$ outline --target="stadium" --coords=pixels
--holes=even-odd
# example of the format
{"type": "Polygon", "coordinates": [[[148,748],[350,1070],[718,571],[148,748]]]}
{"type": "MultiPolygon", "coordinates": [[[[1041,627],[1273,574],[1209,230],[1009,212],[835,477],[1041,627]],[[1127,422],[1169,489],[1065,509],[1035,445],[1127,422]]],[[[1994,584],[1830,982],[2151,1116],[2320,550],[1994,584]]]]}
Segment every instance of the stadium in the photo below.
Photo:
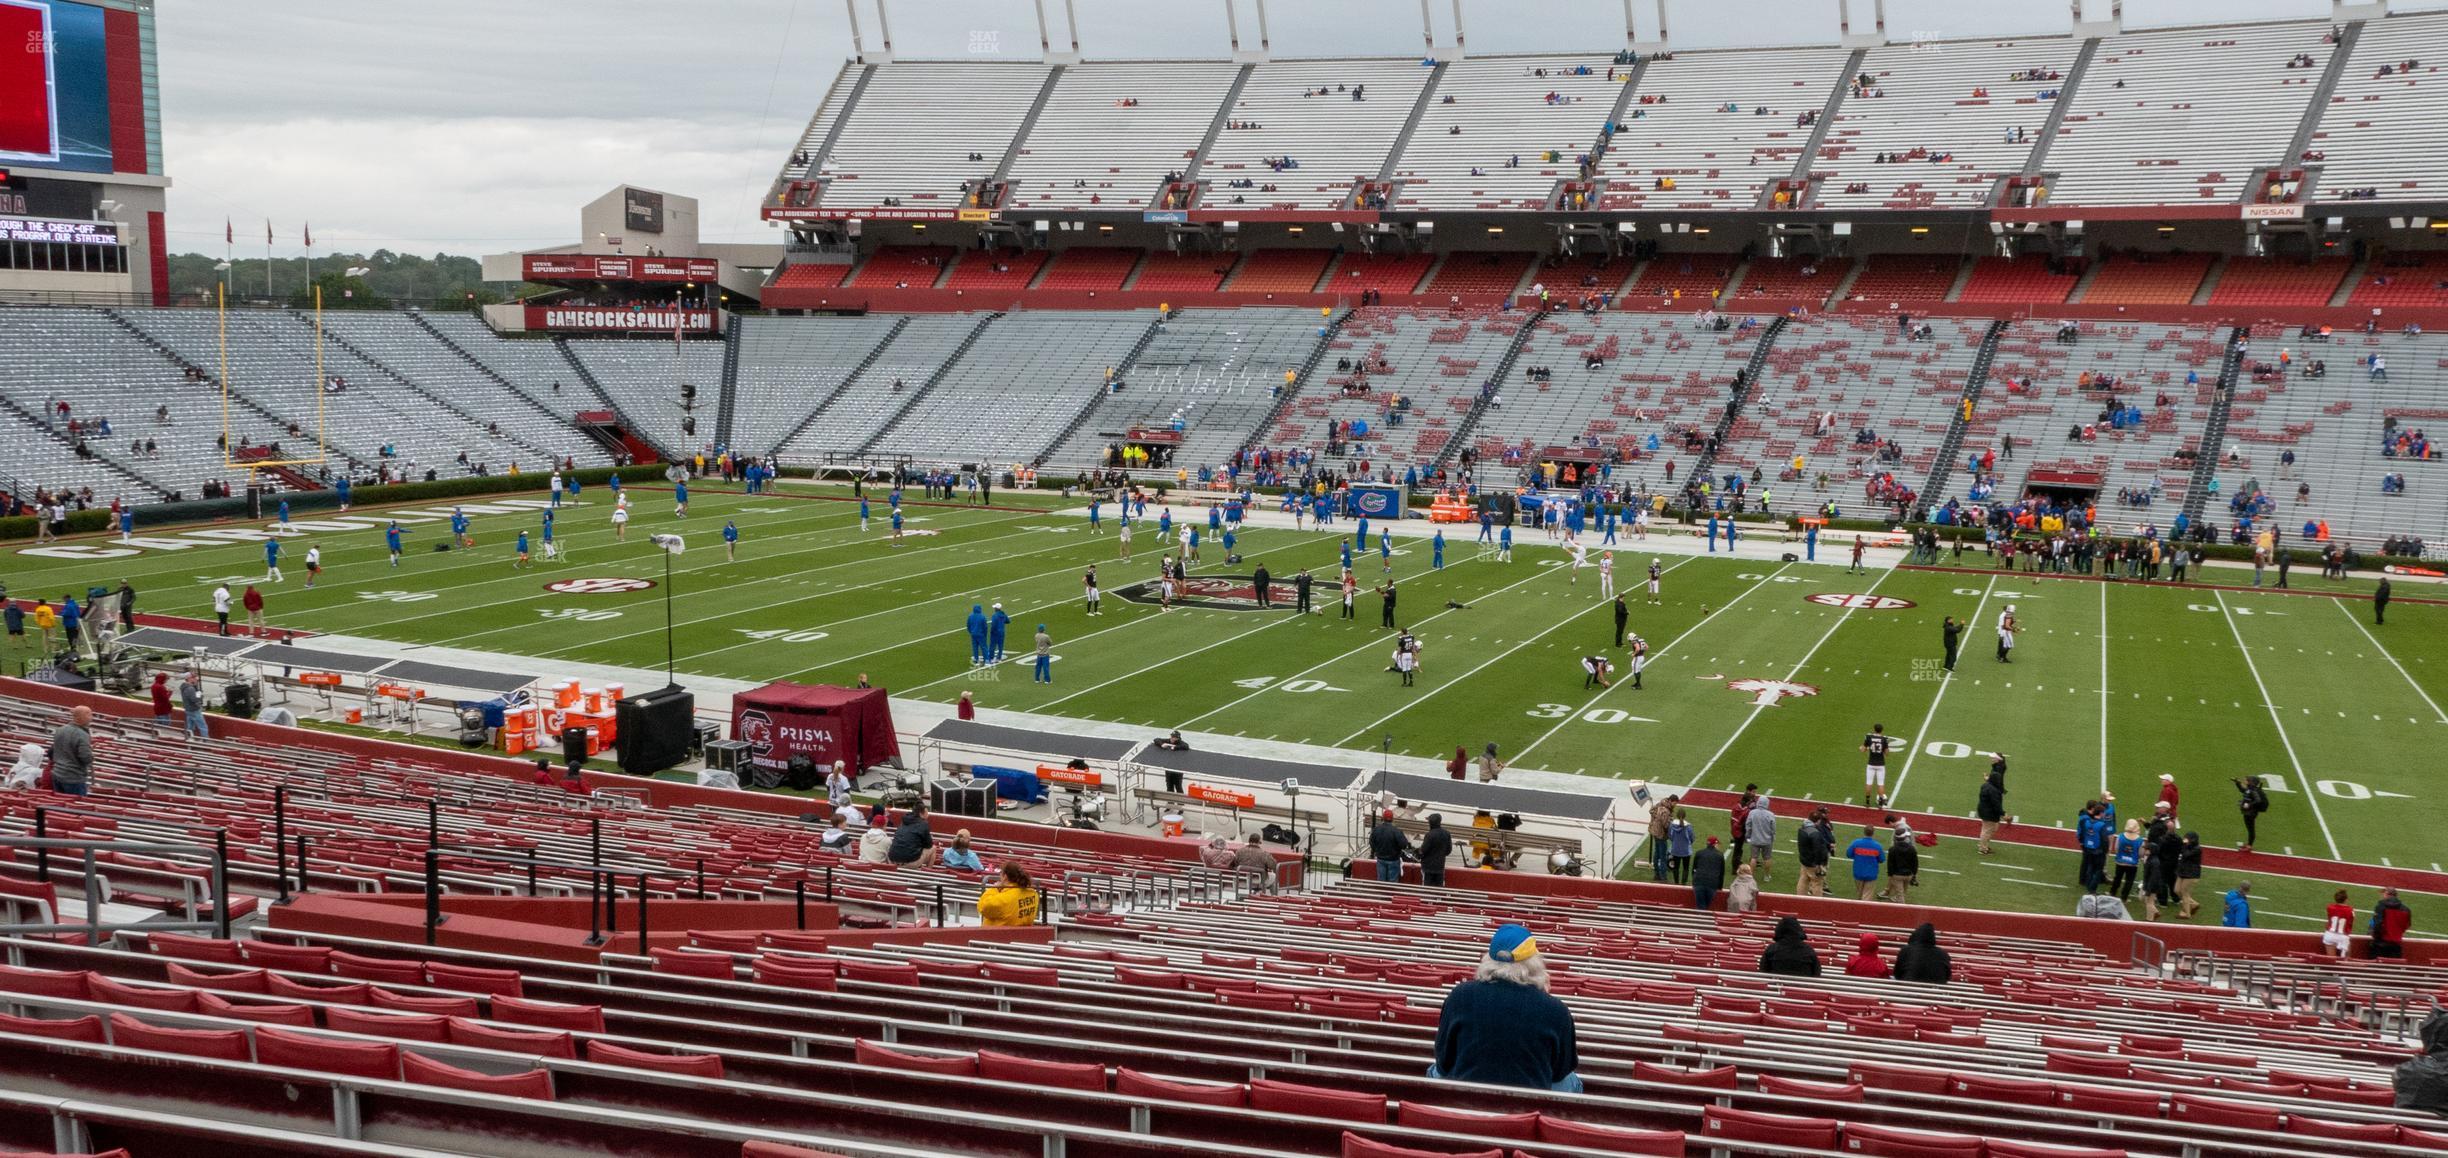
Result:
{"type": "Polygon", "coordinates": [[[2448,1152],[2447,819],[2448,495],[2426,427],[2448,418],[2448,9],[2415,3],[2075,4],[1947,34],[1908,31],[1904,0],[1791,6],[1795,29],[1740,28],[1762,5],[1378,4],[1322,53],[1281,48],[1346,15],[1238,0],[1103,53],[1071,0],[945,54],[964,12],[860,0],[827,9],[847,54],[762,46],[819,94],[764,121],[753,180],[595,170],[561,240],[451,238],[465,281],[376,299],[377,261],[314,245],[289,286],[211,181],[188,195],[167,62],[186,50],[149,0],[0,0],[0,132],[0,1128],[0,1154],[442,1156],[1660,1158],[2347,1158],[2448,1152]]]}

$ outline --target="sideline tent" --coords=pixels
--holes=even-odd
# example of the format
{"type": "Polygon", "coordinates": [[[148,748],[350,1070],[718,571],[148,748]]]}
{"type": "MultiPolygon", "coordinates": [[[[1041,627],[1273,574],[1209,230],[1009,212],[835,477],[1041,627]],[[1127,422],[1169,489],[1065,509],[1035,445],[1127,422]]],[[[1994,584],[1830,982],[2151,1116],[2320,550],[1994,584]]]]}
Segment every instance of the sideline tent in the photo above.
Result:
{"type": "Polygon", "coordinates": [[[887,695],[884,690],[776,682],[733,697],[732,738],[748,743],[748,755],[755,767],[779,772],[787,767],[793,757],[804,753],[822,769],[839,760],[846,761],[854,772],[881,765],[900,766],[900,757],[887,695]]]}

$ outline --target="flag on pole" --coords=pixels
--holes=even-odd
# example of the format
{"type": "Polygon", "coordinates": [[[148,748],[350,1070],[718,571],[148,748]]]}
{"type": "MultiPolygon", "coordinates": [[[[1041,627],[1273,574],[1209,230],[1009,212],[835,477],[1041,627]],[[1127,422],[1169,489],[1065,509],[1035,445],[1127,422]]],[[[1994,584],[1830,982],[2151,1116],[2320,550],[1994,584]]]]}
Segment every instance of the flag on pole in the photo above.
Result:
{"type": "Polygon", "coordinates": [[[684,554],[685,544],[683,537],[677,534],[660,533],[650,536],[650,542],[654,545],[673,555],[684,554]]]}
{"type": "Polygon", "coordinates": [[[225,217],[225,245],[234,245],[234,223],[229,218],[225,217]]]}
{"type": "Polygon", "coordinates": [[[275,243],[275,237],[272,224],[267,217],[266,228],[266,242],[268,248],[275,243]]]}
{"type": "Polygon", "coordinates": [[[309,222],[305,224],[303,231],[303,244],[305,248],[312,249],[311,223],[309,222]]]}

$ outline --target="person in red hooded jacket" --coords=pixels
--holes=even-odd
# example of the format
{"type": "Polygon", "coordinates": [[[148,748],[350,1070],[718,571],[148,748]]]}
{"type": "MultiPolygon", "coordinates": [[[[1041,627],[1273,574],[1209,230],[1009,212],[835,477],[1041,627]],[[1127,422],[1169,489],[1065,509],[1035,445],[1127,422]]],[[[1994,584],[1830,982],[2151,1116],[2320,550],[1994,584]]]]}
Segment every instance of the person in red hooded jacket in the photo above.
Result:
{"type": "Polygon", "coordinates": [[[1884,979],[1891,976],[1890,965],[1881,957],[1879,937],[1873,933],[1862,933],[1859,940],[1857,953],[1848,960],[1845,971],[1848,975],[1884,979]]]}

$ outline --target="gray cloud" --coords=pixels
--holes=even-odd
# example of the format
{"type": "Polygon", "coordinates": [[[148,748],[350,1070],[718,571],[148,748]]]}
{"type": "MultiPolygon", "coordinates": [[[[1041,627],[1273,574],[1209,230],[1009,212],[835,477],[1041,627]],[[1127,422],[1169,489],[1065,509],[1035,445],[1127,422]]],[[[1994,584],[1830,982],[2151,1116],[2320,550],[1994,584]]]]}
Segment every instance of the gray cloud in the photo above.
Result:
{"type": "MultiPolygon", "coordinates": [[[[701,198],[707,240],[764,240],[776,236],[754,213],[762,192],[852,47],[842,0],[427,0],[410,8],[359,0],[171,0],[156,11],[173,249],[210,251],[221,245],[221,218],[235,219],[242,246],[270,216],[290,254],[302,221],[314,221],[320,246],[471,254],[574,241],[576,207],[614,185],[630,182],[701,198]]],[[[1160,5],[1151,0],[1076,0],[1082,46],[1091,58],[1213,58],[1227,52],[1224,0],[1160,5]]],[[[1269,8],[1272,48],[1279,56],[1408,55],[1422,51],[1417,0],[1280,0],[1269,8]]],[[[1622,0],[1469,0],[1464,17],[1473,51],[1610,51],[1622,43],[1622,0]]],[[[1035,8],[1028,0],[902,0],[890,9],[894,47],[902,56],[958,58],[985,44],[1002,56],[1039,55],[1035,8]]],[[[1683,48],[1828,41],[1836,32],[1836,0],[1671,0],[1672,31],[1683,48]]],[[[1890,0],[1891,38],[2031,35],[2064,31],[2069,8],[2056,0],[1890,0]]],[[[2126,0],[2130,26],[2326,16],[2327,0],[2126,0]]],[[[1452,42],[1452,0],[1429,0],[1438,43],[1452,42]]],[[[882,46],[874,0],[857,0],[866,45],[882,46]]],[[[1245,44],[1257,41],[1253,0],[1237,0],[1245,44]]],[[[2396,10],[2448,8],[2448,0],[2397,0],[2396,10]]],[[[1063,0],[1044,0],[1060,48],[1063,0]]],[[[1655,0],[1632,0],[1646,34],[1655,0]]],[[[1868,24],[1871,0],[1854,0],[1858,22],[1868,24]]]]}

